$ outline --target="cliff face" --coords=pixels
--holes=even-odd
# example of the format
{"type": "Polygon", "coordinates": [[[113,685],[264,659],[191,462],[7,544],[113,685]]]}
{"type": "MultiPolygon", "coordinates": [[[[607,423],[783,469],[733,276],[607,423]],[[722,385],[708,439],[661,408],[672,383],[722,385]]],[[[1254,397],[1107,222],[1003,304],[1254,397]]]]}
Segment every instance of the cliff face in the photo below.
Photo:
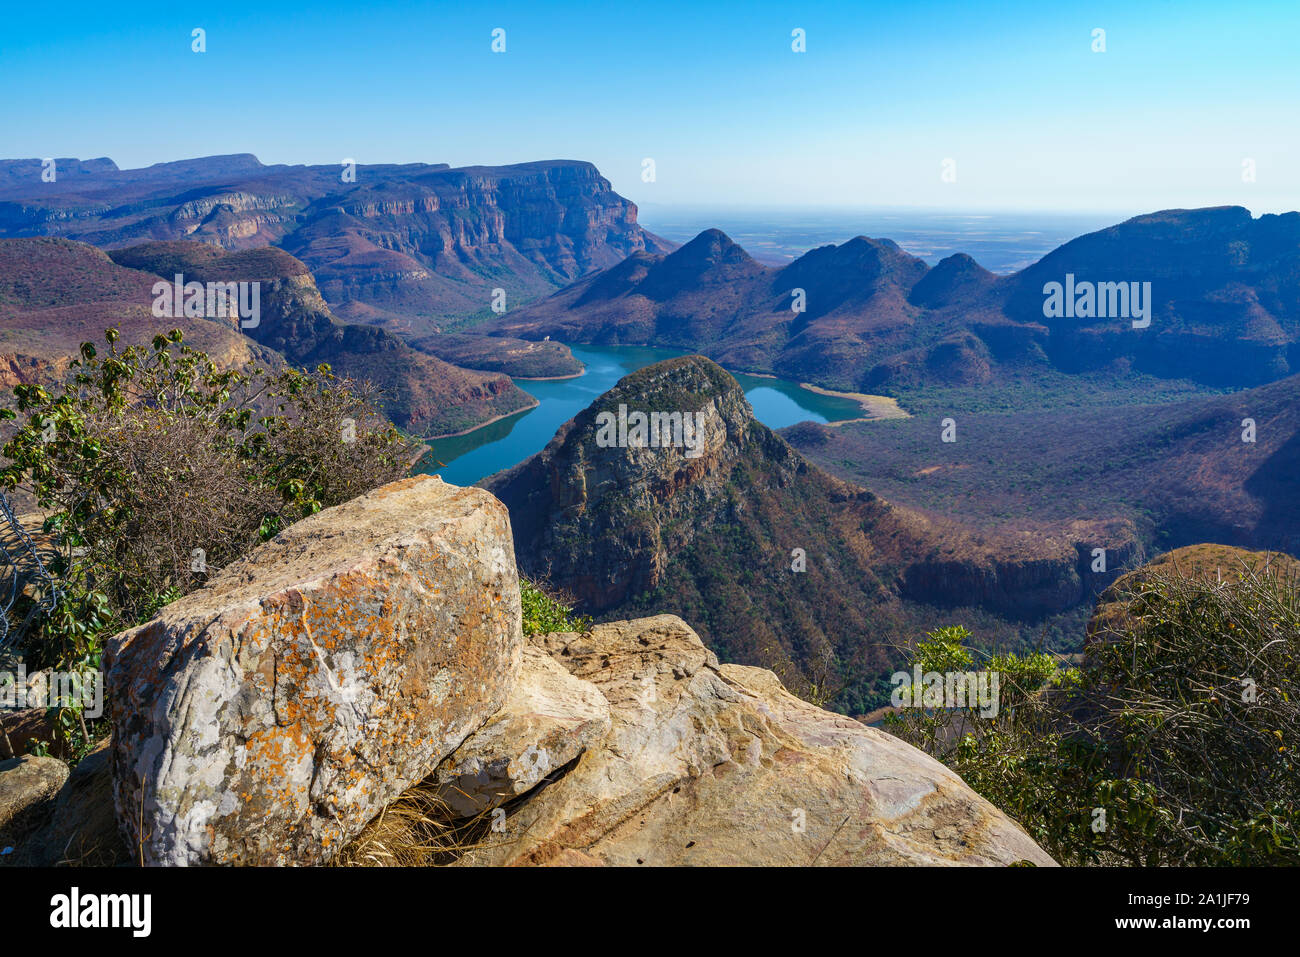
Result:
{"type": "Polygon", "coordinates": [[[347,320],[383,323],[398,331],[431,334],[441,318],[488,313],[492,288],[505,288],[510,308],[640,251],[665,252],[672,246],[644,231],[636,222],[636,207],[616,193],[591,163],[558,160],[505,167],[448,168],[445,164],[360,165],[353,181],[343,182],[341,166],[264,166],[247,154],[163,164],[140,170],[119,170],[109,161],[56,161],[60,176],[54,184],[41,183],[39,161],[0,161],[0,236],[60,235],[112,249],[151,240],[191,239],[235,250],[277,245],[296,255],[313,271],[332,310],[347,320]]]}
{"type": "Polygon", "coordinates": [[[242,330],[247,336],[280,353],[293,364],[310,369],[327,362],[338,375],[369,381],[383,390],[384,412],[399,426],[418,435],[431,436],[460,431],[533,405],[535,401],[503,375],[465,370],[411,348],[394,335],[374,326],[341,323],[332,315],[306,265],[282,250],[266,248],[228,253],[214,246],[191,242],[149,243],[112,252],[117,263],[168,278],[180,273],[190,282],[260,282],[260,322],[242,330]]]}
{"type": "Polygon", "coordinates": [[[670,612],[685,618],[719,654],[736,661],[776,665],[798,675],[826,657],[873,670],[893,661],[891,646],[934,626],[934,609],[977,606],[1008,618],[1031,619],[1072,607],[1108,584],[1114,574],[1097,576],[1082,559],[1094,547],[1124,544],[1132,529],[1086,525],[1045,528],[1032,537],[1004,538],[889,504],[870,492],[827,476],[755,418],[737,382],[708,359],[696,356],[662,362],[633,373],[559,430],[543,452],[482,483],[510,509],[520,567],[573,596],[583,610],[608,618],[649,611],[670,612]],[[603,416],[618,417],[622,408],[630,419],[634,411],[703,415],[701,440],[693,447],[609,446],[599,439],[603,416]]]}

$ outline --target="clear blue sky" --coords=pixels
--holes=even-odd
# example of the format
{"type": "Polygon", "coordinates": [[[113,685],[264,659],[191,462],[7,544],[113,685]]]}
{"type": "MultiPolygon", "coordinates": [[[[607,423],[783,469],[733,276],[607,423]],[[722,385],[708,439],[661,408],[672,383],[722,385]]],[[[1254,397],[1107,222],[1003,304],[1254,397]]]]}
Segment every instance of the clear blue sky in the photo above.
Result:
{"type": "Polygon", "coordinates": [[[0,157],[109,156],[125,167],[213,153],[252,152],[268,163],[409,162],[500,164],[547,158],[590,159],[630,199],[648,203],[1136,210],[1239,202],[1258,212],[1300,208],[1300,2],[962,3],[914,2],[675,4],[655,0],[633,3],[247,3],[81,3],[7,3],[0,28],[0,157]],[[208,53],[191,53],[190,30],[206,29],[208,53]],[[791,29],[806,30],[807,53],[791,52],[791,29]],[[506,53],[491,53],[491,30],[506,29],[506,53]],[[1091,52],[1093,28],[1106,29],[1106,53],[1091,52]],[[641,162],[655,159],[657,182],[641,182],[641,162]],[[941,181],[941,163],[955,159],[957,182],[941,181]],[[1257,183],[1242,183],[1241,163],[1256,162],[1257,183]]]}

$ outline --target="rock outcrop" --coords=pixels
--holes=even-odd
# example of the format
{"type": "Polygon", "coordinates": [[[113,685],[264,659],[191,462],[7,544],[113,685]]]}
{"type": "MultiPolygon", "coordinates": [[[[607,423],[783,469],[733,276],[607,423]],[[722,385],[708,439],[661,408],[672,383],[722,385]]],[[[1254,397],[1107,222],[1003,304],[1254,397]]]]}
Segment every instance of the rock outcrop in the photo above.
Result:
{"type": "Polygon", "coordinates": [[[55,758],[25,755],[0,762],[0,851],[10,848],[45,825],[53,808],[51,800],[68,778],[68,766],[55,758]]]}
{"type": "MultiPolygon", "coordinates": [[[[548,634],[538,642],[575,677],[591,684],[609,704],[612,725],[605,739],[586,748],[578,761],[508,811],[502,831],[461,859],[461,864],[603,865],[1004,865],[1024,861],[1050,866],[1053,860],[997,809],[969,790],[956,774],[893,736],[815,707],[789,694],[770,671],[720,663],[685,623],[670,615],[596,626],[587,634],[548,634]]],[[[531,739],[524,735],[513,742],[514,749],[531,739]]]]}
{"type": "Polygon", "coordinates": [[[441,764],[433,778],[437,782],[436,797],[461,817],[472,817],[534,788],[543,778],[577,758],[587,748],[603,740],[610,729],[610,706],[596,685],[575,678],[545,652],[529,644],[524,650],[522,665],[503,708],[441,764]]]}
{"type": "Polygon", "coordinates": [[[769,671],[720,663],[686,624],[671,615],[600,625],[587,632],[523,636],[511,534],[504,508],[484,492],[421,477],[401,481],[298,523],[141,627],[111,640],[107,681],[114,732],[111,749],[89,757],[56,799],[44,832],[43,860],[141,860],[147,864],[315,864],[329,862],[408,787],[436,796],[449,824],[490,814],[505,825],[459,855],[459,864],[1052,864],[1032,840],[943,766],[897,739],[794,698],[769,671]],[[109,767],[120,840],[106,837],[101,822],[109,767]]]}
{"type": "Polygon", "coordinates": [[[508,520],[504,507],[480,490],[455,488],[429,476],[406,479],[301,521],[218,574],[203,588],[166,607],[156,619],[109,641],[106,667],[114,734],[115,797],[118,822],[146,863],[317,863],[327,860],[391,799],[428,774],[505,703],[521,656],[520,602],[508,520]]]}

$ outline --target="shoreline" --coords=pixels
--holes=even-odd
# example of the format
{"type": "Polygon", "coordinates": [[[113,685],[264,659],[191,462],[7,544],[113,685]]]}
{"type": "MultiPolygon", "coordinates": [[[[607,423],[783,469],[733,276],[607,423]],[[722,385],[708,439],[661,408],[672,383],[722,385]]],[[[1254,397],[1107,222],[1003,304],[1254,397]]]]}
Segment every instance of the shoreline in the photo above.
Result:
{"type": "Polygon", "coordinates": [[[569,375],[542,377],[511,376],[512,380],[519,381],[558,381],[579,378],[587,372],[585,366],[577,372],[569,375]]]}
{"type": "Polygon", "coordinates": [[[422,437],[421,441],[430,442],[441,439],[463,436],[506,418],[537,408],[541,403],[537,398],[529,395],[532,400],[531,404],[489,419],[469,428],[457,432],[438,434],[440,435],[422,437]]]}
{"type": "Polygon", "coordinates": [[[851,423],[909,418],[913,415],[900,407],[896,399],[887,396],[831,390],[802,381],[800,387],[816,394],[828,397],[848,399],[857,402],[861,410],[868,414],[864,417],[848,419],[825,423],[829,428],[851,423]]]}

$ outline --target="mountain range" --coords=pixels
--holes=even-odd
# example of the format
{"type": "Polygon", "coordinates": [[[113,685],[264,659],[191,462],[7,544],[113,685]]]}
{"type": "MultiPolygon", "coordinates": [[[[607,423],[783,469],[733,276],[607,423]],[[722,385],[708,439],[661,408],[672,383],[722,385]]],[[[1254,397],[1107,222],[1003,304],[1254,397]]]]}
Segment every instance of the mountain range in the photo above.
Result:
{"type": "Polygon", "coordinates": [[[617,194],[591,163],[556,160],[497,167],[451,168],[445,164],[363,165],[265,165],[248,153],[156,164],[145,169],[121,170],[109,159],[54,159],[54,182],[43,182],[41,160],[0,160],[0,236],[60,236],[111,249],[152,241],[190,239],[236,251],[272,245],[293,254],[313,272],[323,296],[338,317],[415,335],[437,332],[445,321],[490,310],[492,289],[505,288],[508,305],[519,305],[641,251],[664,253],[674,247],[638,226],[636,206],[617,194]]]}
{"type": "MultiPolygon", "coordinates": [[[[1021,272],[998,278],[964,254],[952,255],[932,267],[886,239],[859,238],[815,249],[782,268],[761,265],[718,229],[707,230],[672,253],[642,251],[551,296],[488,321],[481,330],[492,334],[580,343],[672,346],[699,351],[732,369],[785,376],[840,390],[895,390],[928,385],[982,386],[1045,370],[1067,373],[1139,374],[1233,387],[1258,385],[1300,370],[1300,213],[1253,217],[1242,207],[1155,212],[1072,240],[1021,272]],[[1149,294],[1147,325],[1130,315],[1048,316],[1046,288],[1050,282],[1073,288],[1122,283],[1124,296],[1149,294]]],[[[1119,288],[1102,299],[1120,307],[1119,288]]]]}

